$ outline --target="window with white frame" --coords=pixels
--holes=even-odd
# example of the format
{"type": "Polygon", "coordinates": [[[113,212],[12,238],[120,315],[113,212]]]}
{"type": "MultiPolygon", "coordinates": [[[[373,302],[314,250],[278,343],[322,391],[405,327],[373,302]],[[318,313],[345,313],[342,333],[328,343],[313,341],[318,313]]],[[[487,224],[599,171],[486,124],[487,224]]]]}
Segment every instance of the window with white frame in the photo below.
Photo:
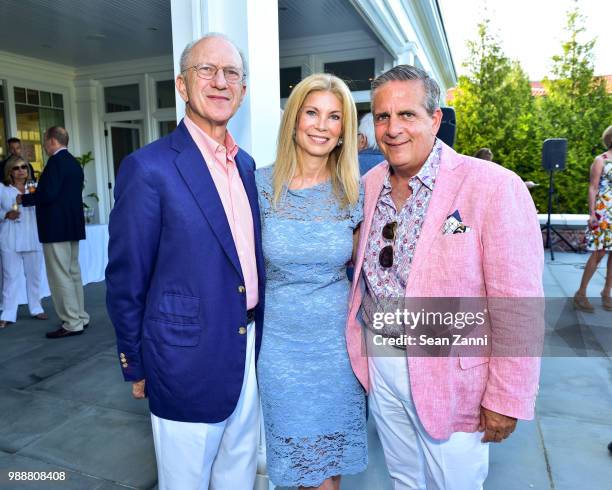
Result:
{"type": "Polygon", "coordinates": [[[104,87],[104,98],[105,112],[110,113],[132,111],[136,111],[140,110],[140,92],[139,83],[134,84],[104,87]]]}
{"type": "MultiPolygon", "coordinates": [[[[4,91],[4,85],[2,81],[0,81],[0,160],[6,159],[8,155],[8,151],[6,141],[6,111],[4,91]]],[[[1,175],[0,178],[4,178],[1,175]]]]}
{"type": "Polygon", "coordinates": [[[176,105],[175,94],[175,85],[174,80],[170,79],[171,80],[160,80],[156,81],[155,85],[156,93],[156,108],[159,109],[171,108],[174,109],[176,105]]]}
{"type": "Polygon", "coordinates": [[[370,85],[375,75],[375,58],[369,58],[346,61],[324,63],[324,72],[332,74],[344,80],[349,87],[351,91],[355,91],[370,90],[370,85]]]}
{"type": "Polygon", "coordinates": [[[153,118],[153,137],[157,138],[165,136],[173,131],[177,128],[176,113],[176,101],[175,82],[173,78],[165,78],[172,74],[153,74],[151,77],[153,81],[152,87],[154,96],[151,101],[154,105],[152,114],[153,118]]]}
{"type": "Polygon", "coordinates": [[[302,69],[300,65],[295,67],[280,68],[280,98],[287,98],[291,92],[294,86],[301,81],[302,77],[302,69]]]}
{"type": "Polygon", "coordinates": [[[42,144],[45,130],[53,126],[64,126],[64,103],[62,94],[22,87],[14,87],[14,94],[17,130],[17,136],[21,141],[24,158],[31,163],[36,173],[41,173],[46,159],[43,150],[42,144]]]}

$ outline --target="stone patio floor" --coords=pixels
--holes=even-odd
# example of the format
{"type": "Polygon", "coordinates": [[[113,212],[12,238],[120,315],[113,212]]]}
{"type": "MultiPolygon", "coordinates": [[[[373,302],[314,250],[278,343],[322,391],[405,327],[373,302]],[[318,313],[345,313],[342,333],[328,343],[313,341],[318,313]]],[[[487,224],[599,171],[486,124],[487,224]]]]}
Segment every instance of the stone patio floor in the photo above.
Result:
{"type": "MultiPolygon", "coordinates": [[[[50,322],[32,321],[23,307],[17,323],[0,332],[0,489],[87,489],[156,488],[156,467],[147,404],[131,398],[129,384],[123,382],[116,357],[114,333],[105,310],[105,283],[96,283],[85,287],[87,309],[91,316],[91,327],[81,336],[58,340],[46,340],[43,334],[59,322],[47,297],[44,302],[50,322]],[[68,480],[60,482],[9,482],[7,471],[66,471],[68,480]]],[[[487,490],[543,489],[569,490],[577,488],[595,490],[612,488],[612,458],[606,447],[612,439],[612,367],[609,347],[612,341],[612,312],[602,311],[598,296],[604,281],[605,265],[603,261],[588,290],[598,310],[587,318],[566,307],[560,314],[573,316],[598,327],[590,330],[582,356],[544,358],[535,421],[519,422],[516,433],[502,444],[492,446],[489,476],[485,486],[487,490]]],[[[579,282],[587,255],[557,252],[554,263],[547,257],[544,282],[547,297],[567,298],[572,296],[579,282]]],[[[364,473],[343,478],[343,490],[386,490],[391,488],[375,427],[369,422],[370,464],[364,473]]]]}

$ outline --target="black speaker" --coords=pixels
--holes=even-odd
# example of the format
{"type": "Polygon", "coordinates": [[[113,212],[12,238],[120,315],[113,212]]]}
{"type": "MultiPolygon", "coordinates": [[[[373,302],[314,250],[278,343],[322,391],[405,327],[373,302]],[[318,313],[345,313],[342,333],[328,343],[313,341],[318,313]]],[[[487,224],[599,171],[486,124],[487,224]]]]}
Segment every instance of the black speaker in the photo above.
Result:
{"type": "Polygon", "coordinates": [[[544,141],[542,151],[542,167],[548,172],[565,170],[567,153],[567,139],[563,138],[549,138],[544,141]]]}
{"type": "Polygon", "coordinates": [[[456,130],[456,121],[454,108],[450,107],[443,107],[441,108],[443,116],[441,124],[437,134],[437,137],[450,147],[454,146],[456,130]]]}
{"type": "Polygon", "coordinates": [[[553,211],[553,196],[555,195],[554,182],[554,175],[556,171],[564,170],[566,165],[567,149],[567,139],[563,138],[549,138],[544,141],[542,151],[542,166],[549,174],[548,211],[548,216],[546,224],[541,230],[546,230],[546,238],[545,247],[550,249],[551,260],[554,260],[553,245],[551,237],[551,232],[555,233],[561,241],[563,241],[573,252],[579,252],[567,239],[552,226],[551,221],[551,215],[553,211]]]}

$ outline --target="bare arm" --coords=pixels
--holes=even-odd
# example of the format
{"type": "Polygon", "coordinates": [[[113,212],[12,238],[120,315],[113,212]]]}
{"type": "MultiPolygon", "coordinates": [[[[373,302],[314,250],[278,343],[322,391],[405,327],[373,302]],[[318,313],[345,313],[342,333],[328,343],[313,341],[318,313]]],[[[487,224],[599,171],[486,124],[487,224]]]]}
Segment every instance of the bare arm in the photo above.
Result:
{"type": "Polygon", "coordinates": [[[590,173],[590,181],[588,195],[589,217],[590,215],[589,221],[591,225],[593,221],[596,221],[595,214],[595,201],[597,194],[599,190],[599,186],[604,164],[602,157],[597,157],[591,166],[590,173]]]}

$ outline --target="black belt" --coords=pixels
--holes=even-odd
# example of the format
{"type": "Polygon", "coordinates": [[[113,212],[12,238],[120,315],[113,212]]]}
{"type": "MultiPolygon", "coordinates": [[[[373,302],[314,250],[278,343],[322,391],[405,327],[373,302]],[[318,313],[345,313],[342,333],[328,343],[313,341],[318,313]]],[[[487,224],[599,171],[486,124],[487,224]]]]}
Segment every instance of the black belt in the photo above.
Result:
{"type": "Polygon", "coordinates": [[[255,308],[251,308],[253,309],[247,310],[246,318],[247,324],[251,323],[255,321],[255,308]]]}

